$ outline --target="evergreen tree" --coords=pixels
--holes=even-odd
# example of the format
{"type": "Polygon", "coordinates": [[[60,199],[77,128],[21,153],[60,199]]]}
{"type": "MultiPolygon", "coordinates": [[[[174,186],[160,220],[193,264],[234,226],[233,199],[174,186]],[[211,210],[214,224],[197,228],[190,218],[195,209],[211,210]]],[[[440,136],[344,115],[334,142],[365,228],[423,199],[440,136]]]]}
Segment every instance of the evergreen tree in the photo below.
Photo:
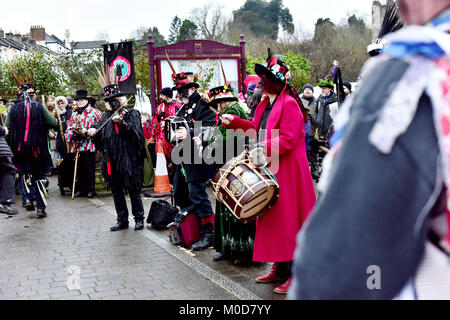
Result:
{"type": "Polygon", "coordinates": [[[361,18],[357,18],[355,14],[354,14],[348,18],[348,22],[349,26],[358,30],[363,31],[366,27],[364,20],[361,18]]]}
{"type": "Polygon", "coordinates": [[[181,26],[182,26],[182,22],[180,18],[177,16],[175,16],[172,21],[171,24],[169,32],[170,31],[168,42],[170,44],[172,44],[176,42],[179,35],[181,26]]]}
{"type": "Polygon", "coordinates": [[[281,26],[283,30],[293,34],[294,31],[293,18],[288,8],[284,8],[282,0],[272,0],[268,2],[263,0],[246,0],[243,6],[239,9],[233,12],[234,19],[233,23],[244,30],[248,28],[256,36],[260,36],[267,35],[274,39],[278,38],[279,27],[281,26]]]}
{"type": "Polygon", "coordinates": [[[142,48],[147,48],[148,36],[151,34],[153,38],[154,44],[156,46],[163,46],[167,45],[167,42],[164,37],[159,31],[158,27],[154,27],[146,30],[142,35],[140,39],[136,39],[139,41],[139,46],[142,48]]]}
{"type": "Polygon", "coordinates": [[[196,39],[198,34],[198,29],[197,25],[193,22],[187,19],[185,19],[182,24],[180,28],[179,33],[177,38],[177,42],[196,39]]]}

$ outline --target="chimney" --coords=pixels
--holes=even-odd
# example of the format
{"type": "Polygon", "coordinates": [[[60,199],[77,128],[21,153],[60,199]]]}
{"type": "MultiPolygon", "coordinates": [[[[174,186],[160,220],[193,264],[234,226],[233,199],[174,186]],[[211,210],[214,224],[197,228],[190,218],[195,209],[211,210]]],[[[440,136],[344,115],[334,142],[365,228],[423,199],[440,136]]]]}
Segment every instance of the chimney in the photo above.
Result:
{"type": "Polygon", "coordinates": [[[46,39],[45,28],[41,26],[31,26],[30,31],[30,35],[32,40],[39,41],[45,41],[46,39]]]}
{"type": "Polygon", "coordinates": [[[13,39],[13,33],[11,32],[7,33],[5,34],[7,35],[5,35],[7,39],[13,39]]]}
{"type": "Polygon", "coordinates": [[[16,34],[13,36],[13,40],[15,40],[17,42],[21,42],[22,40],[22,36],[20,34],[16,34]]]}
{"type": "Polygon", "coordinates": [[[0,38],[4,38],[4,32],[0,27],[0,38]]]}
{"type": "Polygon", "coordinates": [[[65,46],[70,49],[71,49],[70,38],[70,31],[71,30],[67,29],[65,31],[65,46]]]}

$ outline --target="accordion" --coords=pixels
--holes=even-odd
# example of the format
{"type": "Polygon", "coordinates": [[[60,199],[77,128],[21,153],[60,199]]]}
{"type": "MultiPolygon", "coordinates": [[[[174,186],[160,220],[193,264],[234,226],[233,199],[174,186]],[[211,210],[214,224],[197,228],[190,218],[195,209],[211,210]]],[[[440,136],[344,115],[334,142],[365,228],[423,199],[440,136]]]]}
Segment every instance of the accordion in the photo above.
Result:
{"type": "Polygon", "coordinates": [[[171,116],[166,119],[165,122],[164,132],[166,141],[172,144],[175,144],[179,142],[176,137],[176,132],[179,128],[184,127],[189,133],[189,126],[186,120],[180,117],[171,116]]]}

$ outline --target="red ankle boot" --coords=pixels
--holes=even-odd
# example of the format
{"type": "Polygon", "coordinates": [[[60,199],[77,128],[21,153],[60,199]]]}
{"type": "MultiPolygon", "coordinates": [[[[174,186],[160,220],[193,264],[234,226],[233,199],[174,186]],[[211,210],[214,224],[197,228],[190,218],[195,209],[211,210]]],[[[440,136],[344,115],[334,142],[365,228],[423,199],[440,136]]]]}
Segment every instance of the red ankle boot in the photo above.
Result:
{"type": "Polygon", "coordinates": [[[280,294],[287,294],[288,291],[291,283],[291,278],[289,278],[286,282],[274,289],[274,292],[280,294]]]}
{"type": "Polygon", "coordinates": [[[276,275],[277,265],[277,264],[278,263],[274,262],[270,271],[266,274],[257,278],[256,281],[258,283],[268,283],[276,281],[282,280],[281,278],[276,275]]]}

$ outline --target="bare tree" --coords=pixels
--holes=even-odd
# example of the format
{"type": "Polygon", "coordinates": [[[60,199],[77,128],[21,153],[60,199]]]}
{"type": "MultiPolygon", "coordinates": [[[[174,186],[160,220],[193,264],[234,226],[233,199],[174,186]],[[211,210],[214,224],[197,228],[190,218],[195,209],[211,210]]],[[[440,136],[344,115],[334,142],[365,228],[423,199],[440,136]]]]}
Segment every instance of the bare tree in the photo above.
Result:
{"type": "Polygon", "coordinates": [[[98,32],[95,37],[95,40],[102,41],[109,41],[110,39],[110,37],[107,31],[103,30],[102,30],[98,32]]]}
{"type": "Polygon", "coordinates": [[[130,38],[137,40],[139,40],[143,38],[146,34],[149,28],[144,26],[141,26],[135,30],[130,34],[130,38]]]}
{"type": "Polygon", "coordinates": [[[222,42],[226,41],[227,36],[228,26],[231,20],[231,16],[226,14],[224,11],[224,7],[220,5],[214,5],[210,3],[200,8],[196,8],[191,11],[191,15],[190,19],[197,25],[200,31],[200,34],[204,39],[209,40],[222,42]]]}

